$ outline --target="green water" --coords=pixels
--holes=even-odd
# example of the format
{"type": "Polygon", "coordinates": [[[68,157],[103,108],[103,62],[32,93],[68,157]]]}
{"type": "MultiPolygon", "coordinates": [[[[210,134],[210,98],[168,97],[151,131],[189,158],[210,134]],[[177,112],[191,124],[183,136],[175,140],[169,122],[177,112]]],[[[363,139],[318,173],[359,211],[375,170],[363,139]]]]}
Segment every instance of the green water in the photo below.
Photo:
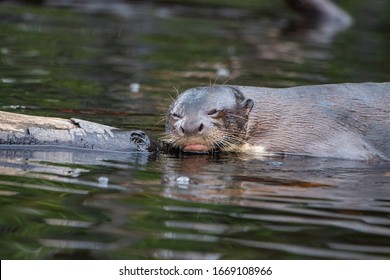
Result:
{"type": "MultiPolygon", "coordinates": [[[[286,158],[251,159],[236,155],[186,156],[135,154],[103,154],[68,150],[51,151],[43,150],[0,150],[0,259],[312,259],[365,259],[390,257],[390,165],[320,159],[286,158]]],[[[388,81],[390,70],[389,1],[337,1],[354,16],[355,24],[342,33],[316,41],[309,40],[301,33],[282,33],[287,20],[296,16],[278,1],[194,1],[129,1],[124,4],[88,5],[60,7],[46,6],[0,5],[0,110],[36,115],[80,118],[127,129],[141,129],[156,138],[163,133],[164,125],[162,118],[176,92],[192,87],[217,83],[275,87],[342,82],[388,81]],[[132,83],[140,83],[141,91],[134,93],[129,89],[132,83]]]]}

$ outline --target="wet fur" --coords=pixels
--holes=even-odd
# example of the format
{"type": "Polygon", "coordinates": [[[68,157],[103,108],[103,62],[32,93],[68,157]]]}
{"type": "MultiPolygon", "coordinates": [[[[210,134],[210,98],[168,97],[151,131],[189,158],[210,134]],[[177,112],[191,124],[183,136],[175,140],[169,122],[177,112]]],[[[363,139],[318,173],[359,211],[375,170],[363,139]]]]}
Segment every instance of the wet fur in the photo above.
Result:
{"type": "Polygon", "coordinates": [[[277,89],[250,87],[234,87],[239,90],[248,98],[255,100],[255,104],[249,116],[247,131],[245,138],[248,144],[255,146],[260,145],[267,151],[278,153],[298,154],[325,157],[330,157],[360,160],[367,160],[379,158],[389,160],[390,156],[390,83],[364,83],[362,84],[339,84],[315,86],[306,86],[281,89],[277,89]]]}
{"type": "MultiPolygon", "coordinates": [[[[219,110],[216,117],[206,116],[205,112],[201,113],[205,106],[198,108],[196,104],[209,103],[207,99],[211,99],[211,103],[216,103],[214,99],[216,94],[220,94],[219,86],[212,86],[208,87],[191,89],[195,94],[187,94],[184,99],[186,103],[193,104],[186,109],[179,106],[183,101],[179,99],[172,103],[166,116],[166,136],[161,139],[172,147],[182,148],[189,144],[201,144],[209,147],[209,152],[213,152],[219,150],[238,150],[244,144],[243,131],[245,131],[248,119],[248,109],[243,109],[248,106],[252,109],[253,103],[247,103],[242,93],[232,88],[224,87],[221,89],[228,89],[229,98],[231,107],[227,107],[223,110],[219,110]],[[190,122],[199,122],[204,122],[207,127],[207,133],[184,134],[179,132],[183,124],[190,122]],[[183,120],[174,116],[177,112],[179,115],[181,111],[185,111],[185,115],[183,120]],[[206,96],[206,100],[200,101],[201,98],[206,96]]],[[[223,98],[227,95],[223,94],[218,97],[223,98]]],[[[212,104],[210,109],[215,108],[212,104]]]]}
{"type": "MultiPolygon", "coordinates": [[[[252,87],[230,86],[243,94],[244,98],[254,100],[254,105],[248,117],[235,109],[230,111],[225,111],[226,116],[223,120],[224,125],[214,126],[207,135],[199,136],[203,142],[213,145],[214,149],[230,150],[251,153],[274,154],[295,154],[322,157],[329,157],[359,160],[385,159],[390,161],[390,83],[366,83],[362,84],[339,84],[315,86],[307,86],[279,89],[252,87]]],[[[180,147],[184,143],[188,143],[188,136],[178,136],[172,129],[168,111],[167,118],[167,135],[164,139],[171,145],[180,147]]]]}

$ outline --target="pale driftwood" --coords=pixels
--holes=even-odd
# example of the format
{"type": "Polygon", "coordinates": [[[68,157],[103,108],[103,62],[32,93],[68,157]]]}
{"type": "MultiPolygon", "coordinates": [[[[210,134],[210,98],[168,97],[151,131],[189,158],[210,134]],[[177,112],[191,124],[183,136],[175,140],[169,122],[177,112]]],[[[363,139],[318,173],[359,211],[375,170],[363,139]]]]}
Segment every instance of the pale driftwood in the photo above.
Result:
{"type": "Polygon", "coordinates": [[[116,151],[131,152],[140,151],[144,152],[155,151],[156,147],[146,134],[141,131],[124,131],[113,127],[74,118],[66,119],[25,115],[0,111],[0,148],[7,148],[11,145],[43,145],[52,146],[52,145],[86,149],[116,151]]]}

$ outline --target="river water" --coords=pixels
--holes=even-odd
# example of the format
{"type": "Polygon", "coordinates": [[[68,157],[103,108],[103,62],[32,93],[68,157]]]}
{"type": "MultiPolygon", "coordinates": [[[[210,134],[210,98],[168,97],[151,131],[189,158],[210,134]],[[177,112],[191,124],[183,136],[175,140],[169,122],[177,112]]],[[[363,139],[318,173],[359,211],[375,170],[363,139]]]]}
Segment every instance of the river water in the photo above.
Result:
{"type": "MultiPolygon", "coordinates": [[[[0,150],[0,259],[386,259],[390,257],[390,163],[292,157],[253,158],[235,154],[193,155],[100,153],[68,149],[54,150],[36,148],[30,149],[0,150]]],[[[310,30],[286,31],[288,20],[296,16],[279,3],[231,4],[190,5],[197,1],[117,1],[95,1],[93,5],[79,1],[65,5],[58,1],[47,1],[45,6],[32,6],[0,4],[0,110],[27,114],[68,118],[75,117],[127,129],[142,129],[156,139],[165,131],[163,117],[173,97],[180,91],[191,87],[219,83],[277,87],[340,82],[388,81],[390,69],[389,3],[385,1],[339,1],[354,17],[354,25],[340,34],[331,34],[310,30]],[[140,91],[132,91],[135,85],[140,85],[140,91]]]]}

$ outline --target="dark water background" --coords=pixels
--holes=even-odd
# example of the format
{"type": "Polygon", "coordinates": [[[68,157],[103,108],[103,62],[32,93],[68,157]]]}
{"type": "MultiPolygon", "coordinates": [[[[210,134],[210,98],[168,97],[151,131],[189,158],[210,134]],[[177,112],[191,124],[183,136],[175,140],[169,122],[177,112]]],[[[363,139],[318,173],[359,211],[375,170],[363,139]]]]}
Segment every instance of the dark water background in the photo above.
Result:
{"type": "MultiPolygon", "coordinates": [[[[0,150],[0,259],[313,259],[355,259],[390,258],[390,164],[296,157],[255,159],[232,154],[188,156],[133,154],[105,154],[67,150],[53,151],[44,150],[0,150]]],[[[314,32],[315,37],[308,38],[308,31],[289,33],[283,31],[289,20],[296,16],[279,1],[184,1],[117,1],[85,1],[49,1],[43,6],[10,5],[0,1],[0,110],[36,115],[80,118],[126,129],[141,129],[156,138],[165,130],[162,118],[176,91],[231,79],[230,84],[277,87],[340,82],[389,81],[390,65],[390,2],[385,0],[365,1],[338,1],[355,19],[352,27],[334,37],[314,32]],[[129,89],[132,82],[141,84],[141,91],[135,94],[129,89]]]]}

